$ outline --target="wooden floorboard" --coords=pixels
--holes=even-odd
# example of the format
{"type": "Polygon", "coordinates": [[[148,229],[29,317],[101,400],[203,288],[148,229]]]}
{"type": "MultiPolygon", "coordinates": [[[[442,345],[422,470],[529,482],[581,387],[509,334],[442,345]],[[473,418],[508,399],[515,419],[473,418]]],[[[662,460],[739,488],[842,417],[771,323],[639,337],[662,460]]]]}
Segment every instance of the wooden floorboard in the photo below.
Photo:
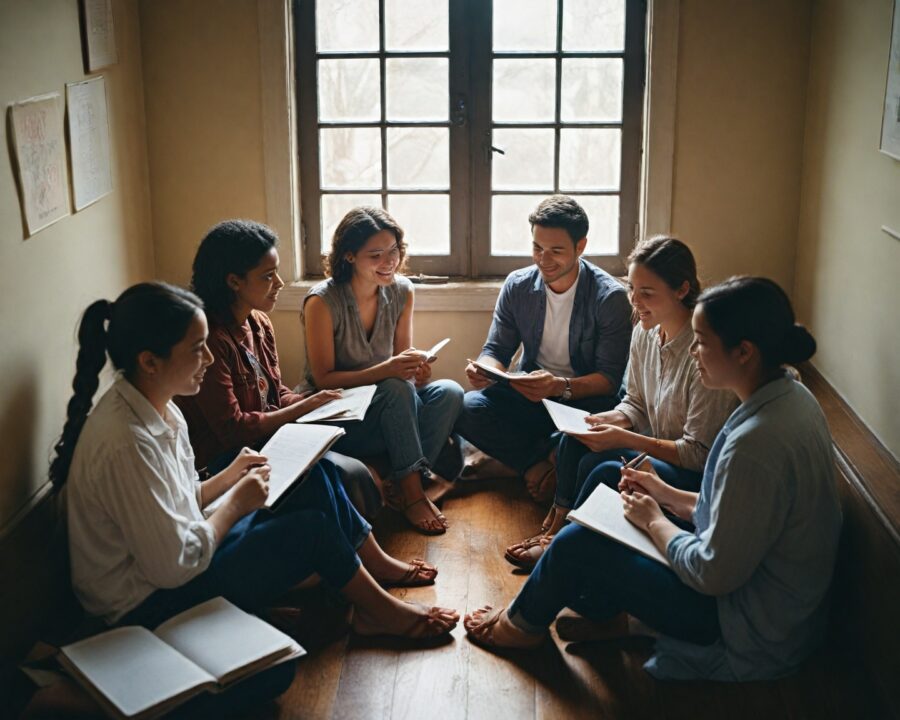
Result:
{"type": "MultiPolygon", "coordinates": [[[[336,640],[301,661],[293,687],[264,716],[273,720],[372,718],[395,720],[434,717],[444,720],[504,720],[573,718],[684,719],[817,718],[879,717],[876,709],[868,706],[865,680],[848,660],[825,652],[812,660],[796,677],[767,683],[660,683],[641,669],[653,646],[650,638],[638,636],[612,643],[563,643],[555,636],[538,652],[497,656],[467,642],[461,624],[449,640],[434,647],[422,648],[402,642],[353,638],[336,640]]],[[[376,536],[388,552],[400,558],[422,557],[441,568],[435,587],[391,591],[398,596],[429,604],[438,603],[468,612],[487,602],[509,603],[526,579],[503,559],[502,547],[535,532],[543,516],[542,508],[532,504],[516,480],[494,480],[446,497],[443,508],[453,527],[443,536],[428,539],[408,529],[399,517],[387,512],[375,525],[376,536]]]]}

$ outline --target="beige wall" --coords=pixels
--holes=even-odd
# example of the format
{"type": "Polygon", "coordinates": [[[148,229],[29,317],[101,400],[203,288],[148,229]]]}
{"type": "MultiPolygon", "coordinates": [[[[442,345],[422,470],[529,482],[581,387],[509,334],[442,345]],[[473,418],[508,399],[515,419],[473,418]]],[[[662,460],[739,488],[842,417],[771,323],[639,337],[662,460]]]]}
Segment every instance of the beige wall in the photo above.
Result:
{"type": "Polygon", "coordinates": [[[265,220],[266,207],[263,169],[257,0],[141,0],[140,7],[153,228],[158,277],[172,282],[187,283],[195,249],[207,229],[218,221],[236,216],[265,220]]]}
{"type": "Polygon", "coordinates": [[[809,324],[820,344],[814,363],[895,456],[900,456],[900,319],[900,243],[880,230],[883,224],[900,231],[900,162],[878,152],[890,39],[893,0],[821,0],[814,5],[800,226],[794,294],[800,318],[809,324]]]}
{"type": "Polygon", "coordinates": [[[810,25],[809,0],[681,0],[679,32],[672,229],[694,249],[704,281],[713,282],[738,273],[768,275],[790,291],[793,282],[810,25]]]}
{"type": "MultiPolygon", "coordinates": [[[[75,327],[83,307],[99,297],[114,297],[132,282],[152,276],[153,261],[149,215],[141,61],[136,0],[116,0],[114,13],[119,63],[101,71],[106,80],[112,151],[113,193],[26,240],[7,142],[0,147],[0,262],[4,284],[0,309],[0,337],[4,338],[0,358],[0,436],[3,440],[3,461],[0,465],[0,529],[45,482],[51,450],[61,431],[73,374],[76,350],[75,327]]],[[[65,93],[65,83],[84,79],[77,2],[0,0],[0,106],[46,92],[65,93]]]]}

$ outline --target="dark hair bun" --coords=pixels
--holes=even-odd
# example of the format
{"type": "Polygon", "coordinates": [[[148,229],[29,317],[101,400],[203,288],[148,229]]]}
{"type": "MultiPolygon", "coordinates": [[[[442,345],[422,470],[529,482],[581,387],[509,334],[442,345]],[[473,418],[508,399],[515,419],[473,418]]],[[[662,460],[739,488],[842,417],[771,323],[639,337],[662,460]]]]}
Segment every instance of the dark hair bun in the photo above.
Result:
{"type": "Polygon", "coordinates": [[[784,356],[783,363],[794,364],[810,359],[815,353],[817,346],[814,338],[804,326],[796,322],[790,329],[785,338],[783,352],[784,356]]]}

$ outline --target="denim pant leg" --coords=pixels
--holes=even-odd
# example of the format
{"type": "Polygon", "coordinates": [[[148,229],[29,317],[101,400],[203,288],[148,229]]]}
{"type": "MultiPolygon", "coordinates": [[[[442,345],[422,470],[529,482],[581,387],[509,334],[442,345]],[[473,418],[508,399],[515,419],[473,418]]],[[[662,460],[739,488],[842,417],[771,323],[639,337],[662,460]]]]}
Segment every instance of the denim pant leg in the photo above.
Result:
{"type": "MultiPolygon", "coordinates": [[[[618,489],[618,484],[620,480],[622,463],[618,458],[621,454],[627,461],[640,454],[631,450],[615,450],[604,453],[587,455],[582,459],[578,474],[584,474],[585,478],[580,488],[575,507],[580,506],[599,484],[603,483],[614,489],[618,489]],[[609,459],[610,453],[617,459],[609,459]]],[[[702,479],[702,473],[678,467],[660,460],[650,458],[651,464],[659,477],[667,484],[678,489],[693,492],[699,492],[702,479]]]]}
{"type": "Polygon", "coordinates": [[[349,503],[332,464],[322,460],[311,469],[307,477],[275,513],[265,509],[257,510],[238,521],[219,544],[207,570],[179,588],[157,590],[121,620],[121,624],[137,624],[152,628],[172,616],[220,594],[248,612],[258,611],[295,585],[316,572],[335,589],[343,588],[361,566],[356,551],[369,535],[370,527],[349,503]]]}
{"type": "Polygon", "coordinates": [[[335,451],[358,458],[388,453],[391,469],[390,479],[402,478],[412,472],[426,468],[428,464],[423,452],[419,434],[419,425],[417,413],[417,394],[411,383],[394,378],[389,378],[378,383],[376,391],[363,421],[340,423],[347,433],[334,446],[335,451]]]}
{"type": "Polygon", "coordinates": [[[422,450],[430,466],[433,466],[449,437],[463,406],[464,392],[459,384],[451,380],[436,380],[416,390],[417,402],[418,425],[422,450]]]}
{"type": "MultiPolygon", "coordinates": [[[[558,507],[568,510],[574,508],[586,475],[583,470],[587,462],[592,470],[595,464],[589,459],[607,454],[594,453],[576,438],[563,434],[557,452],[557,487],[554,504],[558,507]]],[[[614,457],[610,452],[609,459],[614,457]]]]}
{"type": "Polygon", "coordinates": [[[678,639],[699,644],[712,644],[720,635],[715,597],[701,594],[685,585],[671,569],[589,529],[573,524],[562,529],[545,551],[520,592],[509,608],[510,619],[526,632],[541,632],[549,626],[563,608],[569,607],[594,620],[607,620],[622,612],[627,612],[657,631],[678,639]]]}
{"type": "Polygon", "coordinates": [[[217,720],[221,718],[245,714],[269,700],[279,696],[289,688],[295,676],[298,658],[280,664],[244,679],[221,693],[202,693],[165,716],[173,720],[191,720],[204,719],[217,720]]]}
{"type": "Polygon", "coordinates": [[[477,391],[471,391],[465,394],[463,409],[457,421],[456,430],[460,435],[484,452],[521,473],[548,455],[553,443],[552,436],[555,428],[542,403],[531,402],[510,387],[494,385],[477,391]]]}

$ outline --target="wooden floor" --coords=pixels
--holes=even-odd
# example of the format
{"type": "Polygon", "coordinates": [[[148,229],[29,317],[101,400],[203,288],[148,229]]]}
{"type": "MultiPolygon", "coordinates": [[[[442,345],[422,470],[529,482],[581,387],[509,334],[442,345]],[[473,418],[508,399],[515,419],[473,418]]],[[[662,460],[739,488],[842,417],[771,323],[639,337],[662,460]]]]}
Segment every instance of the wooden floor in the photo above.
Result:
{"type": "MultiPolygon", "coordinates": [[[[640,667],[649,654],[650,640],[638,636],[614,643],[562,643],[554,634],[554,643],[535,652],[499,657],[467,642],[461,623],[448,641],[426,649],[390,641],[373,642],[344,634],[325,643],[300,662],[294,684],[278,701],[247,716],[276,720],[319,718],[410,718],[521,720],[529,718],[674,718],[738,720],[742,718],[884,718],[877,709],[855,658],[841,658],[833,651],[814,658],[797,677],[776,682],[740,684],[656,682],[640,667]]],[[[496,481],[445,498],[443,508],[453,527],[443,536],[429,539],[405,528],[398,518],[386,512],[376,524],[376,537],[390,553],[400,558],[422,557],[441,568],[435,587],[392,591],[401,597],[458,608],[462,614],[487,602],[507,604],[526,579],[503,560],[501,548],[534,532],[541,520],[542,509],[530,502],[516,480],[496,481]]]]}

